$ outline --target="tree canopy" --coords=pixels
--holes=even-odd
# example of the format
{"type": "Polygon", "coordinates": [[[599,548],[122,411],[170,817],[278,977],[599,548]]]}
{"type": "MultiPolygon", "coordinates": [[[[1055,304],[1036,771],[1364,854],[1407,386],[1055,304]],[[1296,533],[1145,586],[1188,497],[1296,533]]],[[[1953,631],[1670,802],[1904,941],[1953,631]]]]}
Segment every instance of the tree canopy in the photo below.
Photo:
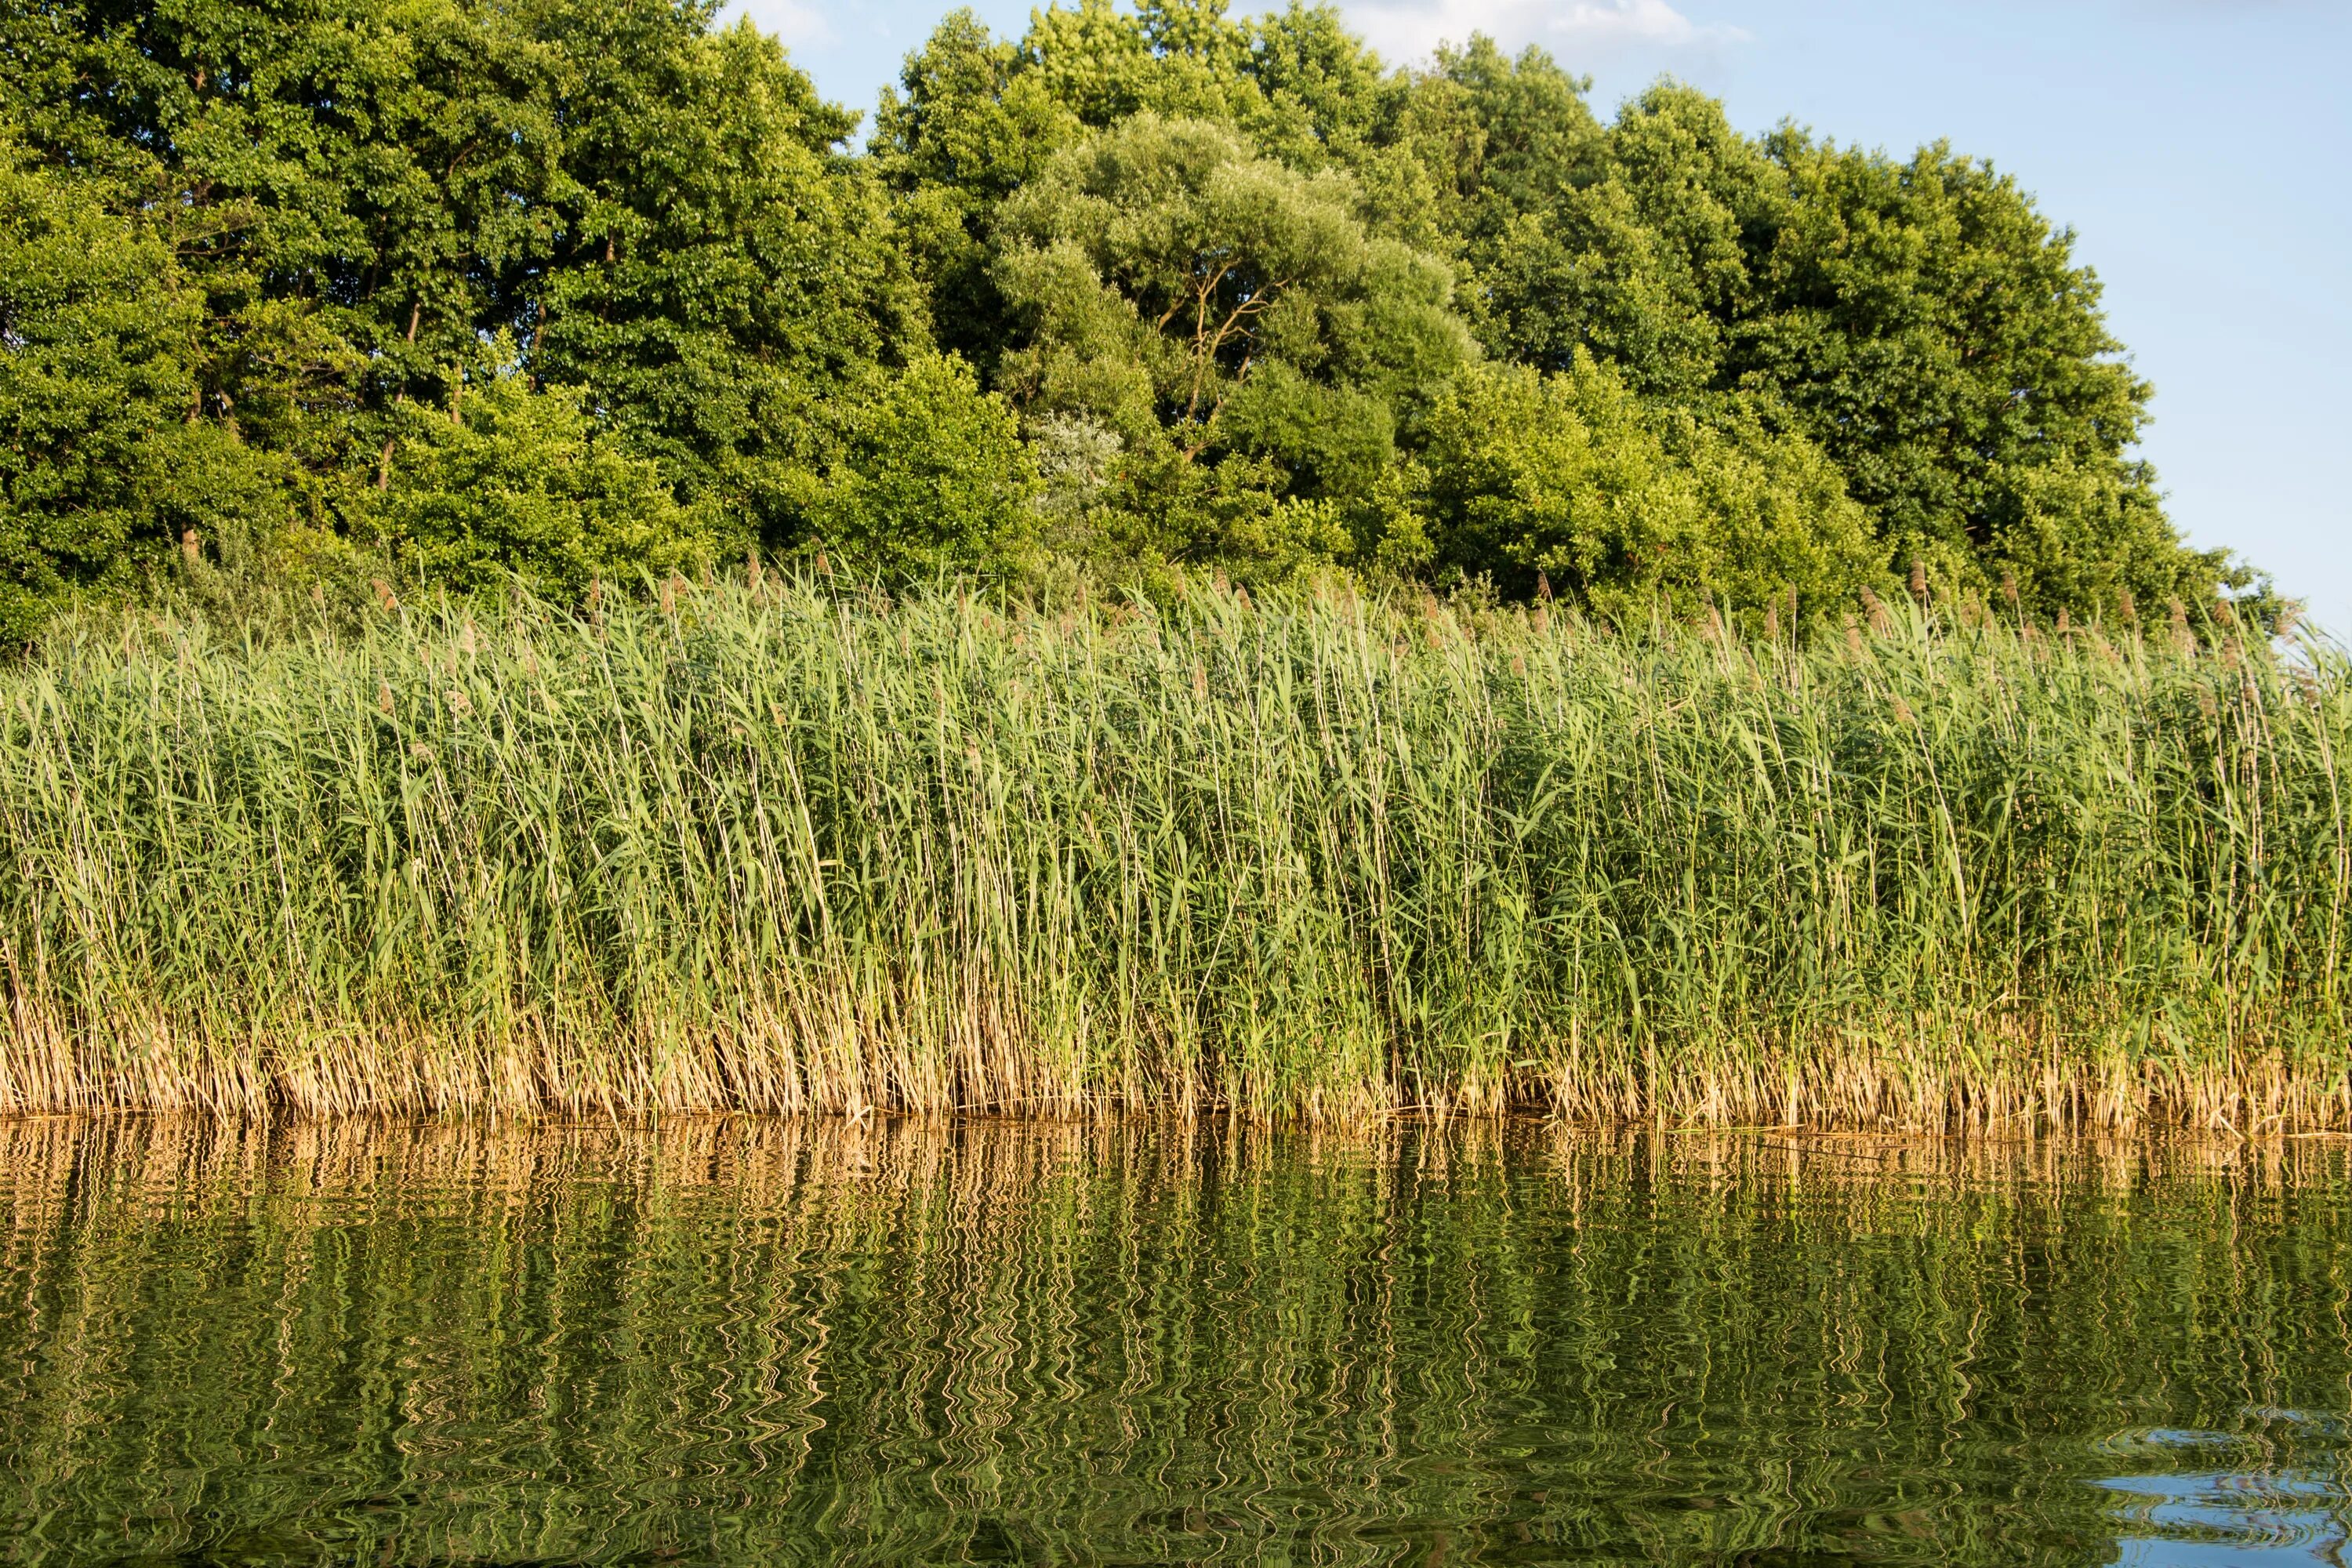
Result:
{"type": "Polygon", "coordinates": [[[0,640],[21,640],[78,595],[133,594],[186,552],[236,557],[268,574],[493,584],[513,574],[551,592],[762,550],[819,550],[883,574],[1076,569],[1113,582],[1190,563],[1255,581],[1320,571],[1565,594],[1611,614],[1843,603],[1923,571],[1941,589],[2090,616],[2253,587],[2246,567],[2181,542],[2136,446],[2150,395],[2105,326],[2096,279],[2011,175],[1938,144],[1899,158],[1786,129],[1750,137],[1704,94],[1664,81],[1604,120],[1559,63],[1475,38],[1418,69],[1390,69],[1321,5],[1234,18],[1219,0],[1053,5],[1014,40],[957,11],[909,58],[864,139],[770,38],[705,0],[0,0],[0,640]]]}

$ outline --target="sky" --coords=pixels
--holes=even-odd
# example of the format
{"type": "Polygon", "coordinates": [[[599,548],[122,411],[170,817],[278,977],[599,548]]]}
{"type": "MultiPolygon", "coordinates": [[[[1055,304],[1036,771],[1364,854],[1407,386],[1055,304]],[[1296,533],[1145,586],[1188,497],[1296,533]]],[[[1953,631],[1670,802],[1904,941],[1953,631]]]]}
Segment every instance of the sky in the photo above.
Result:
{"type": "MultiPolygon", "coordinates": [[[[2156,393],[2142,453],[2156,465],[2175,521],[2197,545],[2227,548],[2266,573],[2329,631],[2352,638],[2352,202],[2345,184],[2352,158],[2352,5],[2341,0],[1343,0],[1340,9],[1392,65],[1423,60],[1436,43],[1484,31],[1509,47],[1537,43],[1593,82],[1593,107],[1604,114],[1664,74],[1691,82],[1724,100],[1736,124],[1757,132],[1789,119],[1832,140],[1904,153],[1942,139],[2015,175],[2053,222],[2076,231],[2076,257],[2099,273],[2111,328],[2156,393]]],[[[828,98],[866,110],[950,4],[945,0],[736,0],[736,9],[780,36],[828,98]]],[[[974,8],[1006,37],[1025,27],[1027,0],[979,0],[974,8]]]]}

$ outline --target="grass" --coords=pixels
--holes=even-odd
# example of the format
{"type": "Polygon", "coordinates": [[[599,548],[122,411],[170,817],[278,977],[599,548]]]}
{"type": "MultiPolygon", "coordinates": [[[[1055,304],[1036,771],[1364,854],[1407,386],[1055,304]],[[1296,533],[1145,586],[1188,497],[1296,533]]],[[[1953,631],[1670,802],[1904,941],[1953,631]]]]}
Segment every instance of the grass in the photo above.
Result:
{"type": "Polygon", "coordinates": [[[1072,1116],[1139,1109],[1328,1118],[1528,1109],[1685,1125],[2352,1125],[2343,1017],[2352,849],[2336,759],[2352,737],[2352,680],[2324,644],[2282,658],[2217,626],[2031,631],[1977,611],[1822,618],[1801,643],[1668,626],[1612,632],[1560,614],[1311,595],[1263,603],[1202,585],[1180,604],[1021,614],[948,592],[906,599],[772,578],[568,612],[531,603],[385,609],[363,628],[240,641],[194,622],[86,623],[0,678],[0,983],[7,989],[0,1108],[325,1112],[982,1111],[1072,1116]]]}

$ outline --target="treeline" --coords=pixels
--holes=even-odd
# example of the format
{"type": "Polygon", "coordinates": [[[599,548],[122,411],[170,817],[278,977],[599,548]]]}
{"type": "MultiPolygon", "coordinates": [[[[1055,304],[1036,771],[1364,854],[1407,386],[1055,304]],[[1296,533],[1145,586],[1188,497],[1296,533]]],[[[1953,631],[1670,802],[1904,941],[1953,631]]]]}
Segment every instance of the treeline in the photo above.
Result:
{"type": "Polygon", "coordinates": [[[2149,397],[2102,321],[2096,281],[2011,179],[1938,144],[1901,162],[1786,129],[1755,140],[1697,91],[1661,83],[1604,122],[1559,64],[1477,39],[1419,69],[1389,69],[1321,5],[1235,20],[1214,0],[1042,10],[1017,43],[956,12],[908,61],[866,134],[749,24],[720,27],[709,0],[0,1],[0,640],[21,640],[76,597],[141,593],[184,567],[352,594],[374,575],[467,587],[510,578],[559,596],[740,555],[827,552],[865,573],[1141,584],[1190,566],[1260,583],[1328,572],[1568,595],[1603,615],[1833,605],[1899,585],[2103,618],[2254,585],[2243,566],[2182,544],[2134,447],[2149,397]]]}

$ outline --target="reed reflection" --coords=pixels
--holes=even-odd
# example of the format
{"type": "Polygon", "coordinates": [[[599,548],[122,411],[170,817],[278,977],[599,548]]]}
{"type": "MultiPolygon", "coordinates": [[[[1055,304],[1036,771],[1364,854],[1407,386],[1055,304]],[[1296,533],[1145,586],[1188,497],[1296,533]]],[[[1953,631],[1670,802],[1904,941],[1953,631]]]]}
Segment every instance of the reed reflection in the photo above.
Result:
{"type": "Polygon", "coordinates": [[[0,1127],[0,1562],[1560,1562],[2185,1563],[2265,1549],[2318,1561],[2344,1538],[2344,1413],[2352,1410],[2352,1247],[2339,1144],[1906,1142],[1863,1138],[1580,1136],[1497,1124],[1341,1134],[1195,1126],[673,1121],[656,1128],[331,1125],[270,1128],[62,1119],[0,1127]]]}

